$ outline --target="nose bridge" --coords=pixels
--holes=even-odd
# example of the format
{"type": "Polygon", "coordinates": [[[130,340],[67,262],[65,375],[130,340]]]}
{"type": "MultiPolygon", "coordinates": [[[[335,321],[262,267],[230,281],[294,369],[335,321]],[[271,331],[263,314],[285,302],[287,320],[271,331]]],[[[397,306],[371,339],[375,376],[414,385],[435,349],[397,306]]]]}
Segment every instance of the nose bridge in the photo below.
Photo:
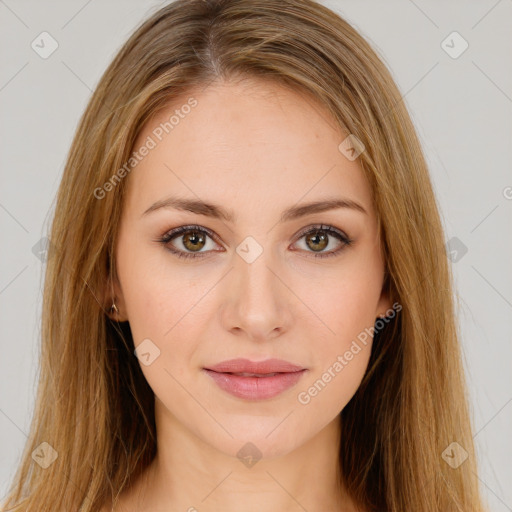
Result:
{"type": "Polygon", "coordinates": [[[275,299],[275,294],[279,292],[274,273],[269,270],[274,266],[271,248],[264,248],[259,243],[257,247],[253,241],[241,243],[237,249],[237,254],[235,266],[235,278],[238,282],[239,296],[251,304],[259,299],[263,299],[273,302],[275,299]],[[247,249],[246,253],[242,252],[247,249]]]}
{"type": "Polygon", "coordinates": [[[229,319],[230,323],[230,328],[237,327],[245,330],[248,335],[255,338],[269,336],[276,328],[283,329],[284,319],[282,315],[284,307],[283,285],[275,274],[278,273],[271,249],[267,249],[250,237],[238,246],[231,278],[234,282],[232,289],[234,294],[230,302],[233,308],[229,319]]]}

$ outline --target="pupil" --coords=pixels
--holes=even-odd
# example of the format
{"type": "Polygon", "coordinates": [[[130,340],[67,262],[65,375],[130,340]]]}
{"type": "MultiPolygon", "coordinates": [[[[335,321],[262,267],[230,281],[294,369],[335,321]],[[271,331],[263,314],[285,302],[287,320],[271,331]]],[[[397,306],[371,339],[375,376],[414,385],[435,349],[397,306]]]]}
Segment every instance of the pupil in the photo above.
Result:
{"type": "Polygon", "coordinates": [[[320,250],[325,248],[327,245],[327,237],[326,233],[319,235],[320,231],[318,231],[308,237],[309,241],[313,240],[313,243],[318,246],[320,246],[321,247],[316,247],[320,249],[320,250]]]}
{"type": "Polygon", "coordinates": [[[185,235],[185,242],[184,244],[188,249],[193,250],[198,249],[197,244],[203,244],[201,245],[200,245],[199,249],[203,247],[204,245],[204,237],[196,232],[190,232],[193,233],[192,235],[188,234],[185,235]],[[191,247],[188,246],[191,245],[191,247]]]}

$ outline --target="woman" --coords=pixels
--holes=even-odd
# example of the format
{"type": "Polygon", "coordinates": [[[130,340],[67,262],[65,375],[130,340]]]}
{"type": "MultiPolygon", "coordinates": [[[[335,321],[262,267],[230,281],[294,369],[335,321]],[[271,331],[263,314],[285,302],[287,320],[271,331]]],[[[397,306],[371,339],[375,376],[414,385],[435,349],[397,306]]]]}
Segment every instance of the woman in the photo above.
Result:
{"type": "Polygon", "coordinates": [[[60,187],[51,233],[44,295],[41,378],[29,443],[4,510],[47,511],[232,511],[482,511],[452,296],[452,281],[444,247],[444,237],[426,163],[407,110],[387,69],[363,38],[344,19],[312,0],[179,0],[162,8],[135,31],[102,77],[76,133],[60,187]]]}

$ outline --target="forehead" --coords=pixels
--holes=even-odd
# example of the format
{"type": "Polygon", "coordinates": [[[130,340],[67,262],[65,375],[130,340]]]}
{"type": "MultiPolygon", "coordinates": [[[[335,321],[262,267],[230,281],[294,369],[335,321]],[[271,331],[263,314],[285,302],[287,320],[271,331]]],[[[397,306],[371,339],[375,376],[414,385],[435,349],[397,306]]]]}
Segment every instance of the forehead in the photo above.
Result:
{"type": "Polygon", "coordinates": [[[128,201],[133,208],[143,211],[149,204],[170,194],[222,203],[235,211],[257,204],[264,208],[283,208],[295,203],[338,194],[359,201],[368,212],[372,211],[371,193],[366,179],[357,161],[349,161],[337,147],[346,137],[328,111],[310,96],[273,82],[252,79],[241,82],[217,83],[205,89],[196,89],[176,98],[147,122],[134,145],[134,151],[146,144],[153,146],[129,174],[128,201]]]}

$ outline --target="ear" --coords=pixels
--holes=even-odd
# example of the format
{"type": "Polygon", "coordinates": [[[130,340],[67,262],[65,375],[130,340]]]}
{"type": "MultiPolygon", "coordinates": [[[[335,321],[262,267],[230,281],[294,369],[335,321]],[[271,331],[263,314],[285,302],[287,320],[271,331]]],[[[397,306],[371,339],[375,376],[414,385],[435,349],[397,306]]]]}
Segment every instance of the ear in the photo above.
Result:
{"type": "Polygon", "coordinates": [[[387,276],[383,285],[376,311],[376,318],[383,318],[387,316],[390,309],[392,309],[392,303],[390,297],[388,276],[387,276]]]}
{"type": "Polygon", "coordinates": [[[128,320],[127,312],[123,292],[119,281],[117,275],[114,275],[109,278],[104,295],[104,309],[108,317],[112,320],[118,322],[123,322],[128,320]],[[113,306],[115,303],[115,309],[113,306]]]}

